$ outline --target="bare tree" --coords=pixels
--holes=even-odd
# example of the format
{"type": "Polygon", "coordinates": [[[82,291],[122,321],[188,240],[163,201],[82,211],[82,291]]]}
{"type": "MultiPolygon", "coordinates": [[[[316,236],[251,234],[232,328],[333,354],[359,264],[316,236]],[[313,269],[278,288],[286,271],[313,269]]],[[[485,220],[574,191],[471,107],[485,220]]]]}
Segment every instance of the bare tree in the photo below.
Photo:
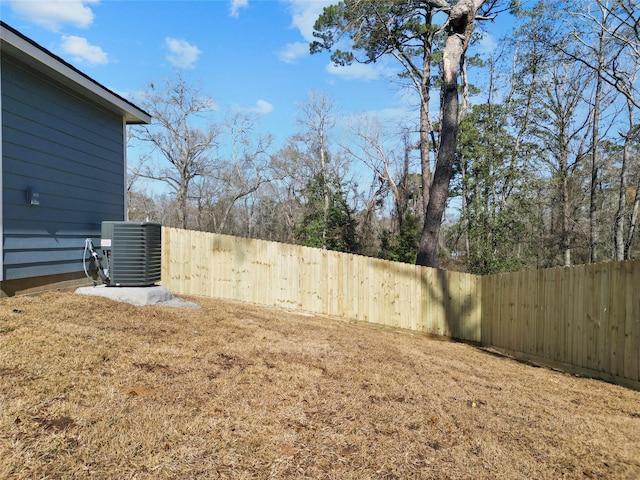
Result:
{"type": "Polygon", "coordinates": [[[300,113],[297,121],[300,131],[294,138],[305,147],[303,151],[296,149],[297,153],[302,153],[300,160],[307,171],[308,176],[304,179],[305,185],[316,179],[320,179],[323,209],[322,214],[321,243],[323,248],[327,248],[327,229],[329,214],[331,193],[329,189],[329,179],[334,178],[341,182],[344,169],[340,158],[331,152],[329,136],[337,121],[334,101],[328,96],[321,92],[311,90],[308,94],[308,101],[300,105],[300,113]]]}
{"type": "MultiPolygon", "coordinates": [[[[411,152],[415,149],[410,139],[410,132],[408,128],[402,128],[400,133],[394,134],[384,128],[379,119],[366,115],[354,118],[350,126],[349,142],[342,145],[346,155],[358,160],[370,169],[374,177],[365,209],[371,210],[390,193],[392,197],[394,209],[392,213],[394,222],[394,233],[400,231],[411,201],[415,201],[419,196],[418,188],[409,180],[412,168],[411,152]]],[[[422,212],[422,208],[416,208],[414,203],[414,211],[422,212]]]]}
{"type": "Polygon", "coordinates": [[[149,162],[138,174],[143,177],[165,182],[175,193],[178,210],[178,225],[183,228],[188,227],[188,198],[190,186],[195,178],[211,173],[213,162],[209,155],[216,143],[220,132],[219,126],[212,122],[209,115],[217,107],[211,98],[202,95],[197,88],[190,84],[178,73],[174,79],[166,79],[159,87],[150,82],[139,103],[152,115],[152,124],[132,128],[132,136],[150,146],[150,154],[158,156],[162,160],[152,166],[149,162]]]}
{"type": "Polygon", "coordinates": [[[619,176],[620,180],[618,196],[618,205],[615,216],[614,229],[615,256],[616,260],[624,260],[631,259],[632,246],[638,227],[640,208],[640,160],[638,156],[638,146],[640,142],[640,127],[635,120],[635,112],[631,102],[627,100],[627,107],[629,126],[629,130],[622,134],[624,141],[621,166],[619,176]],[[629,173],[634,162],[638,173],[635,188],[631,188],[629,181],[629,173]]]}
{"type": "MultiPolygon", "coordinates": [[[[640,4],[635,0],[592,0],[588,2],[575,2],[567,10],[570,14],[567,18],[572,42],[564,44],[557,44],[556,48],[569,58],[592,71],[595,77],[595,88],[593,97],[590,203],[590,262],[596,262],[598,257],[597,219],[596,215],[598,175],[600,165],[598,145],[600,141],[599,125],[605,86],[625,99],[628,125],[627,133],[622,135],[625,145],[620,174],[620,188],[618,196],[618,208],[615,216],[613,228],[616,260],[625,259],[625,219],[630,212],[625,201],[627,193],[627,171],[630,166],[629,157],[629,148],[636,135],[636,117],[640,104],[637,80],[640,72],[640,4]]],[[[628,232],[635,232],[636,224],[632,221],[628,228],[628,232]]]]}
{"type": "MultiPolygon", "coordinates": [[[[252,196],[261,186],[274,180],[276,176],[272,164],[272,147],[273,139],[271,135],[261,136],[256,133],[257,119],[252,115],[242,112],[231,113],[224,125],[224,136],[229,138],[229,152],[224,155],[219,169],[213,174],[213,178],[219,189],[219,214],[215,230],[223,233],[230,214],[241,199],[246,203],[252,201],[252,196]]],[[[244,223],[249,226],[252,219],[244,217],[244,223]]],[[[244,234],[251,235],[248,230],[244,234]]]]}
{"type": "Polygon", "coordinates": [[[590,136],[590,127],[589,116],[585,117],[580,112],[580,108],[584,108],[584,91],[587,86],[584,81],[584,67],[570,63],[557,63],[547,66],[547,73],[541,76],[543,87],[540,107],[532,121],[532,134],[539,140],[543,153],[543,160],[552,177],[556,193],[553,209],[559,209],[559,245],[563,260],[562,264],[569,267],[572,263],[572,246],[576,222],[574,211],[576,203],[576,196],[581,191],[579,173],[588,153],[590,136]]]}

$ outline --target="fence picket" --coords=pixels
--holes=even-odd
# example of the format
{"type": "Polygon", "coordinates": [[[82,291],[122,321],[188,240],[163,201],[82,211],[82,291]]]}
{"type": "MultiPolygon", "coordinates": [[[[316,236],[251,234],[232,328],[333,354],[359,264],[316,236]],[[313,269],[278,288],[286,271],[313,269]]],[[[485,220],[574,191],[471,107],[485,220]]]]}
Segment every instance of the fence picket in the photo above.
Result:
{"type": "Polygon", "coordinates": [[[636,263],[625,262],[625,284],[636,286],[633,288],[628,288],[624,299],[625,305],[624,346],[624,370],[623,377],[634,380],[640,381],[640,295],[638,291],[640,288],[640,269],[636,263]]]}

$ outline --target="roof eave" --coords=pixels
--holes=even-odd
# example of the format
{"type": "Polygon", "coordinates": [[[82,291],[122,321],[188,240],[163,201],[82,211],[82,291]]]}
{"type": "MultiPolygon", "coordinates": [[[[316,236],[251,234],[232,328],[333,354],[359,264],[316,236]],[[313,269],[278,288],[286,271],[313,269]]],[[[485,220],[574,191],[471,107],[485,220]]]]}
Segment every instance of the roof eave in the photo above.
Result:
{"type": "Polygon", "coordinates": [[[114,92],[105,87],[60,58],[2,22],[0,22],[0,50],[19,59],[31,67],[46,74],[62,84],[80,93],[106,108],[116,112],[122,116],[127,124],[150,124],[151,116],[146,112],[114,92]]]}

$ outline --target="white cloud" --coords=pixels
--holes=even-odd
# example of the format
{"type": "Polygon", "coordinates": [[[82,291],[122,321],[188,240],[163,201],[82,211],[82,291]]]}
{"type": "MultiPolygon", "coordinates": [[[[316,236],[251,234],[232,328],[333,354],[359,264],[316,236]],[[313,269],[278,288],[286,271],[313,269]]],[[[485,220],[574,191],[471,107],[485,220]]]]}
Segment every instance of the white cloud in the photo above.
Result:
{"type": "Polygon", "coordinates": [[[75,62],[93,65],[107,64],[109,62],[107,54],[98,46],[89,44],[86,38],[69,35],[63,35],[61,47],[64,54],[70,55],[75,62]]]}
{"type": "Polygon", "coordinates": [[[171,64],[179,68],[193,68],[199,56],[202,52],[194,45],[190,44],[185,40],[166,37],[165,41],[167,47],[171,53],[166,58],[171,64]]]}
{"type": "Polygon", "coordinates": [[[59,31],[60,27],[65,24],[70,24],[76,27],[83,28],[89,27],[93,22],[94,14],[89,5],[99,3],[99,0],[32,0],[28,1],[22,0],[10,0],[11,8],[15,14],[21,17],[55,32],[59,31]]]}
{"type": "Polygon", "coordinates": [[[239,13],[240,9],[249,7],[248,6],[248,0],[231,0],[230,12],[230,16],[235,18],[239,17],[239,13]]]}
{"type": "Polygon", "coordinates": [[[292,27],[296,28],[307,42],[314,41],[313,32],[313,27],[316,21],[323,11],[324,7],[337,3],[336,0],[317,0],[313,1],[307,0],[283,0],[289,6],[289,10],[292,16],[292,27]]]}
{"type": "Polygon", "coordinates": [[[489,55],[494,53],[497,49],[498,45],[494,38],[491,34],[487,32],[487,33],[483,32],[482,38],[480,40],[477,47],[480,53],[489,55]]]}
{"type": "Polygon", "coordinates": [[[373,80],[394,74],[393,70],[386,66],[384,62],[369,64],[356,63],[346,66],[337,66],[330,62],[326,67],[327,72],[340,78],[347,80],[373,80]]]}
{"type": "Polygon", "coordinates": [[[264,115],[269,113],[273,111],[274,110],[274,106],[270,103],[264,100],[261,99],[256,102],[256,106],[255,107],[251,109],[251,111],[260,115],[264,115]]]}
{"type": "Polygon", "coordinates": [[[298,30],[304,41],[289,43],[277,54],[280,60],[286,63],[294,63],[299,59],[309,55],[309,43],[315,39],[313,36],[313,26],[325,7],[335,3],[335,0],[316,0],[312,1],[306,0],[282,0],[287,6],[292,18],[291,23],[291,27],[298,30]]]}
{"type": "Polygon", "coordinates": [[[237,111],[242,112],[259,115],[265,115],[270,113],[274,110],[274,106],[269,102],[260,98],[253,107],[237,106],[237,111]]]}
{"type": "Polygon", "coordinates": [[[295,63],[298,59],[309,55],[309,44],[305,42],[295,42],[286,44],[285,48],[277,53],[280,60],[286,63],[295,63]]]}
{"type": "Polygon", "coordinates": [[[416,111],[409,108],[400,107],[395,108],[387,108],[379,110],[374,112],[369,112],[377,117],[383,125],[394,125],[396,126],[407,122],[408,119],[412,119],[416,118],[416,111]]]}
{"type": "MultiPolygon", "coordinates": [[[[292,28],[297,29],[304,40],[303,42],[288,43],[278,54],[281,61],[288,63],[293,63],[299,59],[309,55],[309,43],[317,39],[313,36],[314,26],[318,18],[322,14],[325,7],[335,4],[337,0],[282,0],[287,6],[292,18],[292,28]]],[[[346,79],[371,80],[394,73],[383,61],[372,65],[356,64],[344,67],[337,67],[329,64],[326,69],[328,73],[346,79]]],[[[346,40],[337,46],[345,50],[350,47],[346,40]]]]}

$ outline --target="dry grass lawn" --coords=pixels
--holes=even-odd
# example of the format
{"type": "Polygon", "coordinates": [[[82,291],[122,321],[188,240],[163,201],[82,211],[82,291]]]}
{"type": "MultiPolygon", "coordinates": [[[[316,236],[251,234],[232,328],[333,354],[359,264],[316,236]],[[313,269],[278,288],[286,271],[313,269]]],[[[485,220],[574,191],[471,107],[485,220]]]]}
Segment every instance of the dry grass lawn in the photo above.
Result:
{"type": "Polygon", "coordinates": [[[488,353],[470,345],[435,340],[425,336],[368,325],[208,299],[190,299],[202,305],[200,311],[161,306],[141,307],[68,293],[54,293],[0,300],[0,478],[19,479],[89,478],[96,479],[217,479],[477,479],[640,478],[640,392],[593,380],[526,365],[488,353]]]}

